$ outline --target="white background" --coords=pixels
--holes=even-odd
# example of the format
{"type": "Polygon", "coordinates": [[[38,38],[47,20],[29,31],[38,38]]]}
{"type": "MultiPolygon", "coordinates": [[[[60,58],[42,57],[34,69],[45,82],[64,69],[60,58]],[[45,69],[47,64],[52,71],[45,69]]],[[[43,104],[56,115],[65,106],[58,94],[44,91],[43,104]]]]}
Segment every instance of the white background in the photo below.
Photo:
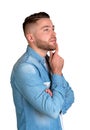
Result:
{"type": "Polygon", "coordinates": [[[44,11],[45,11],[50,14],[52,20],[56,28],[55,30],[57,34],[57,38],[59,46],[59,51],[60,55],[64,58],[65,62],[64,68],[63,71],[64,75],[69,82],[73,89],[75,93],[75,102],[65,115],[63,116],[64,130],[90,130],[90,94],[89,90],[90,86],[90,58],[89,54],[90,34],[90,7],[89,0],[4,0],[1,2],[0,0],[0,130],[17,130],[16,125],[16,119],[15,110],[12,97],[12,92],[10,84],[10,76],[13,64],[14,64],[19,57],[23,54],[26,49],[27,43],[26,39],[24,37],[22,29],[22,24],[24,20],[24,18],[31,14],[35,12],[44,11]]]}

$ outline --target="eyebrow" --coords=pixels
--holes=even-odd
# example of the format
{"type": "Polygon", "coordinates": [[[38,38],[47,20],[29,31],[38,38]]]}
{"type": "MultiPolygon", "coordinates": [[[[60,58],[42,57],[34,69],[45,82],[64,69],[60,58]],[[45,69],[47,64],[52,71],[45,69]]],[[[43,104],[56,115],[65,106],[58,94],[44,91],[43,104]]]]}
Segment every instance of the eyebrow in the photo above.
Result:
{"type": "MultiPolygon", "coordinates": [[[[48,28],[50,28],[52,26],[46,25],[42,27],[41,28],[41,29],[48,28]]],[[[52,27],[52,28],[55,28],[54,24],[52,27]]]]}

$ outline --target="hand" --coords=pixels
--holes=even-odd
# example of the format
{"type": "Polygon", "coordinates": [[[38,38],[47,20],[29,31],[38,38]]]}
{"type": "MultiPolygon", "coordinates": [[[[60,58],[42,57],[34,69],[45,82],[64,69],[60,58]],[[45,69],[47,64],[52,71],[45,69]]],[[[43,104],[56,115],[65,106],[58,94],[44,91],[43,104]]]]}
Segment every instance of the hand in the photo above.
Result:
{"type": "Polygon", "coordinates": [[[51,70],[53,74],[57,74],[62,75],[62,71],[64,63],[64,62],[63,58],[58,55],[58,44],[54,53],[51,51],[50,52],[50,57],[49,62],[51,69],[51,70]]]}
{"type": "Polygon", "coordinates": [[[51,97],[52,95],[52,93],[50,89],[46,89],[45,92],[49,94],[51,97]]]}

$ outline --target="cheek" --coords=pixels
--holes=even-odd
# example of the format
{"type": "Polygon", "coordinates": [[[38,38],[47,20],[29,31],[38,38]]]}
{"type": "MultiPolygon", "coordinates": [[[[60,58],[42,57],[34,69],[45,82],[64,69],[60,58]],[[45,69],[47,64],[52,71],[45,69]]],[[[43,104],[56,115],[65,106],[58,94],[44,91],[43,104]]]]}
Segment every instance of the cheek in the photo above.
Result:
{"type": "Polygon", "coordinates": [[[50,36],[51,35],[44,35],[42,38],[43,41],[49,42],[50,36]]]}
{"type": "Polygon", "coordinates": [[[43,31],[42,33],[38,33],[36,36],[37,39],[41,41],[44,41],[49,42],[51,35],[50,33],[44,33],[43,35],[43,31]]]}

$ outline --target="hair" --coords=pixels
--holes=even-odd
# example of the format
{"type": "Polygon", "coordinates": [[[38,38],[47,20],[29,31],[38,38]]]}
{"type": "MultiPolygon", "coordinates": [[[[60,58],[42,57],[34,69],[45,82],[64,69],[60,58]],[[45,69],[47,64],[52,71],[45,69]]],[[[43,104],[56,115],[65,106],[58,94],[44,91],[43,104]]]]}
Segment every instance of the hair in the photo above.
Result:
{"type": "Polygon", "coordinates": [[[50,18],[49,14],[48,14],[45,12],[38,12],[40,13],[35,13],[25,18],[24,22],[23,23],[23,29],[25,35],[26,26],[37,22],[39,19],[44,18],[50,18]]]}

